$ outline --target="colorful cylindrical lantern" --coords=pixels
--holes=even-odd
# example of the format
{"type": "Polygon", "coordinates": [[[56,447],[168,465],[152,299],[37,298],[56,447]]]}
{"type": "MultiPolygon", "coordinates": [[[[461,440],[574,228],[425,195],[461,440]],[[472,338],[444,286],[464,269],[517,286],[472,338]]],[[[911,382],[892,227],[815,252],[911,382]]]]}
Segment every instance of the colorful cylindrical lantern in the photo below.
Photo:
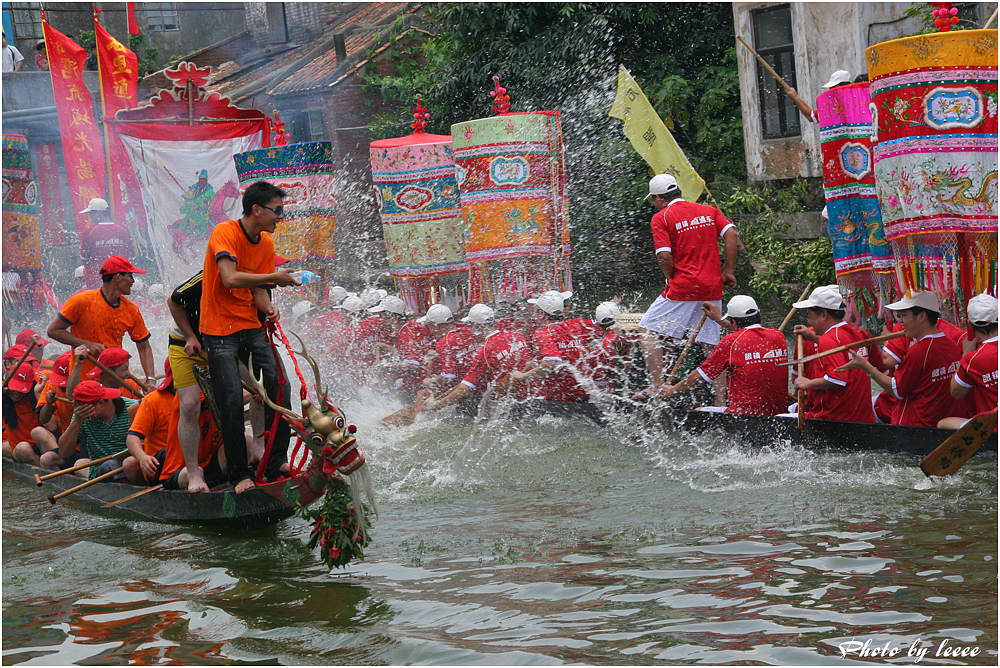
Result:
{"type": "Polygon", "coordinates": [[[2,180],[3,184],[2,203],[3,234],[2,261],[3,270],[37,270],[42,268],[40,218],[38,210],[38,189],[32,172],[28,141],[24,135],[6,134],[2,138],[2,180]]]}

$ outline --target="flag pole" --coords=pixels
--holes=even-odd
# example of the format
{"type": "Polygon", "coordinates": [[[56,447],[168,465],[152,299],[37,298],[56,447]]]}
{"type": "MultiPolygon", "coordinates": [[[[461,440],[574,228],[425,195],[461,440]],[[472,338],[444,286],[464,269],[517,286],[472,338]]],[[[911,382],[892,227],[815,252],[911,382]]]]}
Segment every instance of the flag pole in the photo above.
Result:
{"type": "Polygon", "coordinates": [[[111,145],[107,120],[107,108],[104,90],[104,78],[101,66],[100,47],[98,38],[99,14],[102,10],[92,4],[92,14],[95,32],[95,59],[97,63],[99,80],[98,85],[101,103],[102,117],[102,132],[105,144],[103,153],[105,168],[105,194],[114,220],[119,221],[119,213],[117,203],[117,198],[113,196],[112,190],[113,182],[113,176],[111,167],[110,154],[111,145]]]}

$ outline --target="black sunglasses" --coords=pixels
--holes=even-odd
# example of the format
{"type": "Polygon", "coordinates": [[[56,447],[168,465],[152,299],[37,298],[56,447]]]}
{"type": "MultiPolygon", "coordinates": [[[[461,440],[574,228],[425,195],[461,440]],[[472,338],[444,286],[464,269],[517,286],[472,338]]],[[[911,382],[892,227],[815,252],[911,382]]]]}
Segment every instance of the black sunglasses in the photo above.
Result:
{"type": "Polygon", "coordinates": [[[269,207],[264,205],[257,205],[262,208],[270,211],[278,217],[283,217],[284,213],[284,208],[282,204],[274,208],[269,207]]]}

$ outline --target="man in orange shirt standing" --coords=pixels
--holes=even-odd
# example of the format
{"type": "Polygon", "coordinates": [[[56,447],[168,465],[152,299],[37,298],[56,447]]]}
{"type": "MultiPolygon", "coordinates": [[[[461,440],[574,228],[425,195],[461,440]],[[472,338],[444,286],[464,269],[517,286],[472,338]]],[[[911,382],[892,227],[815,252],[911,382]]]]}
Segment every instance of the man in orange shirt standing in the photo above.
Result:
{"type": "MultiPolygon", "coordinates": [[[[220,428],[224,444],[229,476],[237,494],[254,487],[254,474],[249,467],[243,421],[243,395],[238,362],[252,360],[254,375],[262,376],[268,394],[275,403],[287,406],[288,402],[281,395],[275,358],[257,314],[259,310],[269,319],[277,319],[278,312],[271,302],[267,287],[299,285],[288,270],[275,270],[272,234],[283,215],[283,199],[287,194],[272,184],[261,181],[248,187],[242,198],[243,214],[239,220],[226,220],[212,229],[205,255],[199,327],[204,339],[215,398],[221,417],[220,428]]],[[[290,428],[284,420],[279,419],[266,471],[267,478],[277,478],[286,459],[290,428]]],[[[205,488],[204,472],[188,466],[188,490],[205,488]]],[[[274,412],[268,407],[265,412],[265,424],[273,425],[274,412]]]]}
{"type": "MultiPolygon", "coordinates": [[[[145,273],[124,257],[111,256],[101,266],[102,285],[99,289],[82,291],[67,299],[47,329],[47,335],[54,340],[72,347],[86,346],[90,355],[97,357],[107,347],[121,347],[126,331],[135,344],[145,376],[145,389],[150,390],[155,386],[155,369],[152,349],[149,342],[150,335],[139,309],[125,296],[130,295],[135,273],[145,273]]],[[[85,361],[81,373],[89,371],[94,365],[85,361]]],[[[75,358],[71,358],[71,371],[76,362],[75,358]]]]}

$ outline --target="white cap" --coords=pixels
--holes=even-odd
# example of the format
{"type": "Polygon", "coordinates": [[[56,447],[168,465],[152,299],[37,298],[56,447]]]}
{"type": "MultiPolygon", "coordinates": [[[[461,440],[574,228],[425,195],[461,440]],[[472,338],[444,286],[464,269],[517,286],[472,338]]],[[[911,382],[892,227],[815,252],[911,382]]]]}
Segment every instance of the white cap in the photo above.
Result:
{"type": "Polygon", "coordinates": [[[744,295],[736,295],[727,302],[727,310],[723,317],[728,318],[743,318],[754,315],[759,314],[759,307],[752,297],[744,295]]]}
{"type": "Polygon", "coordinates": [[[74,278],[81,278],[84,276],[85,270],[84,266],[80,264],[74,271],[74,278]]]}
{"type": "Polygon", "coordinates": [[[87,208],[79,212],[81,214],[99,211],[104,211],[110,209],[107,201],[101,198],[94,198],[89,201],[87,208]]]}
{"type": "Polygon", "coordinates": [[[998,300],[987,294],[979,294],[970,299],[967,308],[969,320],[974,325],[981,326],[998,323],[998,300]]]}
{"type": "Polygon", "coordinates": [[[448,306],[441,304],[433,304],[428,309],[427,313],[423,316],[416,319],[416,322],[423,324],[443,324],[449,322],[453,319],[453,313],[448,306]]]}
{"type": "Polygon", "coordinates": [[[313,308],[312,302],[307,300],[302,300],[295,303],[292,308],[292,312],[293,316],[299,316],[303,315],[309,311],[313,308]]]}
{"type": "Polygon", "coordinates": [[[940,306],[938,298],[933,292],[927,291],[922,291],[904,297],[898,301],[887,305],[885,308],[892,310],[903,310],[915,307],[923,308],[932,311],[936,313],[940,313],[940,306]]]}
{"type": "Polygon", "coordinates": [[[361,311],[365,308],[363,301],[356,295],[346,297],[338,306],[331,307],[336,310],[343,310],[353,314],[361,311]]]}
{"type": "Polygon", "coordinates": [[[385,297],[375,306],[368,309],[368,311],[373,313],[386,312],[401,315],[406,314],[406,306],[403,300],[393,295],[390,295],[385,297]]]}
{"type": "Polygon", "coordinates": [[[346,289],[341,286],[333,286],[330,290],[329,297],[331,304],[336,305],[341,303],[348,295],[346,289]]]}
{"type": "Polygon", "coordinates": [[[851,82],[851,76],[849,72],[845,70],[836,70],[831,76],[829,81],[822,86],[822,88],[827,89],[832,88],[837,85],[851,82]]]}
{"type": "Polygon", "coordinates": [[[359,296],[364,303],[366,307],[371,307],[379,304],[385,295],[381,294],[378,290],[370,287],[363,289],[359,296]]]}
{"type": "Polygon", "coordinates": [[[477,324],[484,324],[493,320],[495,316],[494,310],[487,305],[479,303],[471,307],[467,316],[461,319],[462,322],[477,324]]]}
{"type": "Polygon", "coordinates": [[[799,310],[809,308],[822,308],[832,310],[840,310],[845,308],[843,298],[837,285],[828,285],[818,287],[812,291],[810,295],[806,300],[794,303],[793,307],[799,310]]]}
{"type": "Polygon", "coordinates": [[[603,302],[596,307],[595,314],[595,322],[607,326],[614,324],[621,312],[620,306],[613,302],[603,302]]]}
{"type": "Polygon", "coordinates": [[[560,293],[552,291],[544,293],[537,298],[527,300],[527,303],[535,305],[547,314],[553,315],[557,315],[562,313],[564,306],[564,300],[560,293]]]}
{"type": "Polygon", "coordinates": [[[667,174],[657,174],[649,182],[649,192],[644,200],[654,195],[662,195],[672,189],[679,189],[679,186],[674,176],[667,174]]]}
{"type": "Polygon", "coordinates": [[[565,291],[561,292],[556,290],[549,290],[541,294],[551,294],[560,296],[564,301],[570,300],[574,292],[570,291],[565,291]]]}

